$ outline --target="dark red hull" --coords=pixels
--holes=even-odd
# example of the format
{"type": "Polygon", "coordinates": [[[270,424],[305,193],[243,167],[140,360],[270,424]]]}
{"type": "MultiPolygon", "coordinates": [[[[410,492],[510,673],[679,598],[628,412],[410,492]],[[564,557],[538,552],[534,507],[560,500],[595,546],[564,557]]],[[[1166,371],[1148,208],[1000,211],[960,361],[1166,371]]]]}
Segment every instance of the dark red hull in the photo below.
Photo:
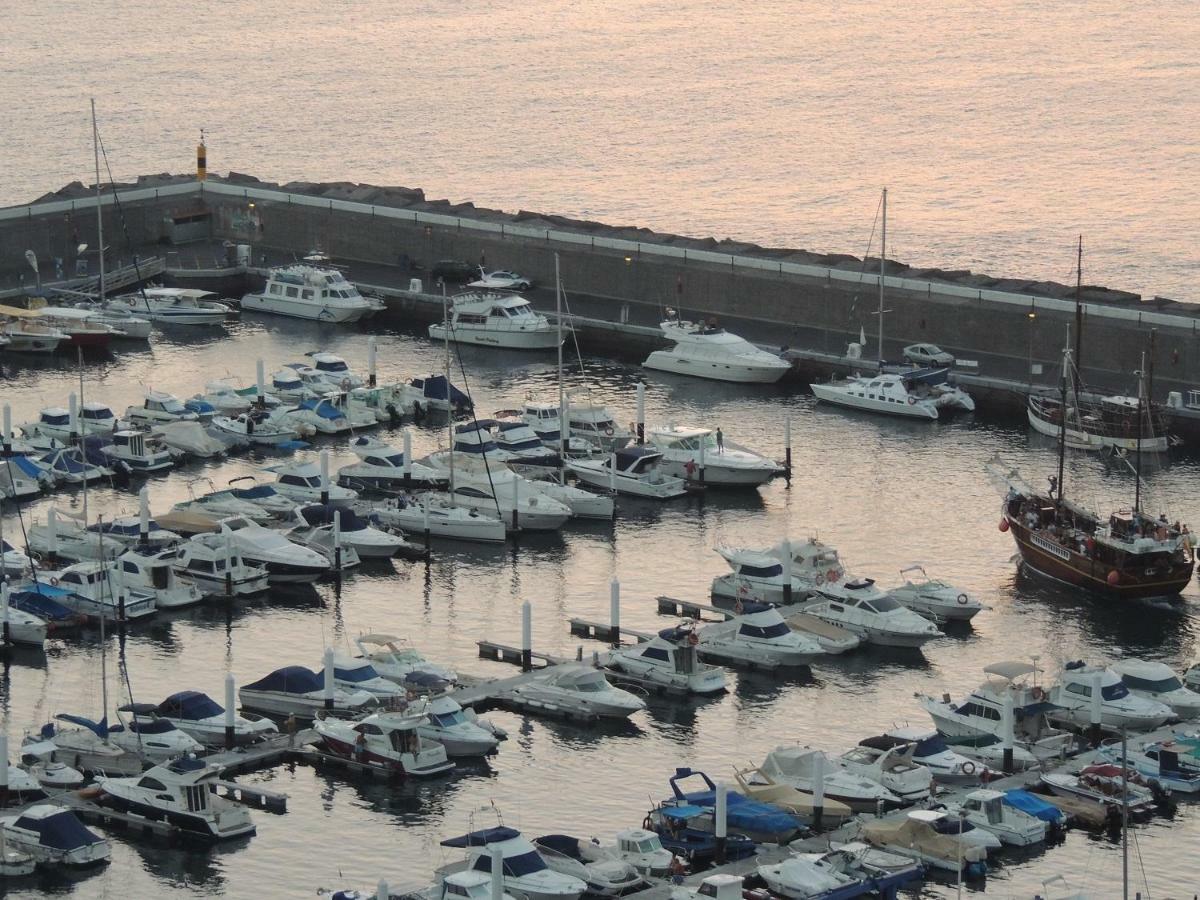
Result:
{"type": "Polygon", "coordinates": [[[110,345],[112,337],[111,333],[105,332],[68,332],[70,338],[59,345],[59,349],[70,347],[77,347],[87,349],[99,349],[106,348],[110,345]]]}

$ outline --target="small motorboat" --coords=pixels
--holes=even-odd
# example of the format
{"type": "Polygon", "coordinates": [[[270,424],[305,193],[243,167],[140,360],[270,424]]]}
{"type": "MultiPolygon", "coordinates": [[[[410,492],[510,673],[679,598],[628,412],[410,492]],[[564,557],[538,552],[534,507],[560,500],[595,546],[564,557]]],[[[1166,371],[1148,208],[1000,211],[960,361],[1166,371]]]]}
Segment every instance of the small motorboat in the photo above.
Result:
{"type": "Polygon", "coordinates": [[[428,686],[430,682],[439,683],[443,688],[457,684],[457,674],[453,671],[430,662],[417,650],[398,636],[386,634],[371,633],[358,636],[354,642],[362,654],[362,658],[370,662],[376,671],[385,678],[407,687],[428,686]]]}
{"type": "Polygon", "coordinates": [[[172,564],[176,573],[192,580],[203,596],[228,597],[252,595],[266,591],[269,586],[269,574],[266,567],[247,564],[234,546],[230,534],[196,534],[180,544],[172,564]]]}
{"type": "Polygon", "coordinates": [[[952,815],[943,808],[910,810],[905,815],[910,820],[928,824],[935,832],[946,836],[961,844],[964,849],[976,848],[981,849],[987,854],[1001,849],[1002,843],[998,837],[989,831],[977,828],[969,822],[964,812],[952,815]]]}
{"type": "Polygon", "coordinates": [[[340,546],[354,550],[360,558],[390,558],[402,550],[415,550],[413,546],[401,536],[372,526],[369,521],[350,509],[342,509],[329,505],[314,504],[297,508],[292,519],[293,526],[290,534],[307,534],[306,544],[312,538],[311,532],[321,530],[323,534],[329,534],[337,522],[338,540],[340,546]]]}
{"type": "MultiPolygon", "coordinates": [[[[794,815],[774,805],[757,801],[733,791],[726,793],[727,805],[727,824],[729,831],[741,834],[758,843],[787,843],[803,830],[806,824],[794,815]]],[[[669,779],[673,797],[659,805],[697,806],[715,813],[717,794],[716,785],[704,772],[680,766],[669,779]],[[682,783],[692,778],[700,780],[704,786],[701,790],[686,791],[682,783]]]]}
{"type": "Polygon", "coordinates": [[[114,570],[121,586],[132,592],[153,594],[156,609],[177,609],[197,604],[203,600],[204,595],[193,579],[181,575],[176,568],[178,553],[176,548],[162,550],[134,547],[121,554],[117,559],[114,570]]]}
{"type": "Polygon", "coordinates": [[[146,432],[138,430],[119,430],[112,432],[111,443],[102,445],[100,451],[110,463],[121,463],[128,466],[132,474],[151,474],[171,469],[176,464],[173,455],[160,439],[146,432]]]}
{"type": "Polygon", "coordinates": [[[533,839],[533,845],[551,870],[583,880],[587,885],[587,894],[598,897],[618,897],[647,886],[648,882],[633,865],[595,843],[564,834],[549,834],[533,839]]]}
{"type": "Polygon", "coordinates": [[[360,712],[376,703],[375,697],[367,691],[344,691],[331,683],[326,691],[322,676],[302,666],[289,666],[275,670],[257,681],[239,687],[239,696],[243,707],[279,716],[295,715],[299,718],[311,719],[324,710],[352,713],[360,712]]]}
{"type": "MultiPolygon", "coordinates": [[[[696,806],[675,804],[659,807],[648,813],[643,823],[643,828],[658,834],[663,847],[673,855],[685,859],[693,870],[704,868],[716,860],[717,844],[712,825],[712,810],[696,806]]],[[[727,860],[734,861],[753,856],[759,847],[755,842],[741,834],[731,832],[727,834],[725,854],[727,860]]]]}
{"type": "Polygon", "coordinates": [[[295,543],[279,532],[259,525],[242,516],[231,516],[220,521],[223,536],[227,533],[233,547],[249,565],[266,568],[270,582],[312,582],[327,574],[331,567],[326,557],[316,550],[295,543]]]}
{"type": "Polygon", "coordinates": [[[201,417],[195,412],[188,410],[180,399],[167,392],[151,390],[146,393],[142,406],[130,406],[126,409],[125,418],[136,425],[155,426],[178,422],[199,422],[201,417]]]}
{"type": "Polygon", "coordinates": [[[1064,664],[1058,682],[1049,689],[1049,700],[1057,706],[1054,715],[1076,726],[1085,727],[1090,724],[1093,710],[1092,695],[1094,689],[1100,690],[1101,724],[1116,729],[1124,728],[1136,731],[1156,729],[1174,716],[1172,709],[1162,702],[1132,693],[1120,676],[1110,668],[1103,666],[1093,666],[1078,660],[1064,664]]]}
{"type": "Polygon", "coordinates": [[[404,454],[379,439],[368,436],[359,436],[350,441],[350,449],[358,457],[359,462],[341,467],[338,471],[338,483],[344,486],[359,489],[365,487],[387,490],[406,489],[410,487],[439,487],[447,483],[445,473],[418,462],[407,463],[404,454]]]}
{"type": "Polygon", "coordinates": [[[54,479],[36,460],[25,455],[15,454],[7,459],[7,464],[0,467],[0,499],[9,499],[19,502],[35,499],[40,496],[43,490],[54,487],[54,479]]]}
{"type": "MultiPolygon", "coordinates": [[[[490,874],[472,870],[464,870],[445,875],[434,884],[423,890],[402,894],[392,894],[391,898],[398,900],[518,900],[510,894],[503,891],[498,899],[493,894],[490,874]]],[[[330,900],[378,900],[378,893],[375,889],[366,892],[347,891],[327,893],[318,892],[318,896],[326,897],[330,900]]]]}
{"type": "Polygon", "coordinates": [[[466,850],[465,859],[459,863],[453,863],[440,870],[444,875],[467,869],[490,874],[493,852],[498,850],[503,858],[504,887],[514,895],[529,900],[578,900],[587,891],[587,881],[551,870],[535,847],[515,829],[501,825],[491,828],[473,831],[466,834],[441,841],[442,846],[466,850]]]}
{"type": "MultiPolygon", "coordinates": [[[[21,749],[21,769],[10,770],[10,792],[19,788],[20,778],[15,772],[21,772],[23,776],[35,780],[38,786],[57,792],[76,789],[82,787],[87,779],[83,772],[68,766],[58,759],[59,749],[52,741],[34,739],[23,742],[21,749]]],[[[32,801],[40,799],[32,794],[25,799],[32,801]]]]}
{"type": "Polygon", "coordinates": [[[47,796],[46,786],[42,785],[33,773],[22,767],[17,767],[6,761],[8,778],[7,786],[7,794],[3,805],[21,806],[45,800],[47,796]]]}
{"type": "MultiPolygon", "coordinates": [[[[203,745],[211,747],[223,746],[225,742],[227,722],[226,710],[204,693],[190,690],[171,694],[155,708],[155,713],[160,719],[168,721],[203,745]]],[[[236,746],[246,746],[275,736],[279,733],[276,725],[268,719],[260,716],[234,714],[233,719],[233,738],[236,746]]]]}
{"type": "Polygon", "coordinates": [[[433,469],[446,472],[448,482],[451,468],[454,474],[450,499],[455,505],[487,515],[497,515],[510,531],[554,531],[563,527],[571,517],[570,508],[539,491],[527,480],[502,464],[454,451],[438,451],[425,459],[433,469]],[[456,456],[452,463],[448,458],[450,453],[456,456]]]}
{"type": "MultiPolygon", "coordinates": [[[[663,472],[676,477],[700,481],[707,485],[729,488],[754,488],[783,473],[784,469],[776,461],[726,439],[720,429],[669,425],[648,428],[646,442],[663,454],[659,466],[663,472]]],[[[571,415],[574,420],[575,409],[571,408],[571,415]]]]}
{"type": "Polygon", "coordinates": [[[898,796],[877,781],[861,776],[841,767],[819,750],[797,745],[782,745],[768,753],[759,770],[776,784],[786,785],[811,795],[817,776],[823,780],[825,797],[842,802],[855,811],[873,812],[882,807],[897,807],[903,804],[898,796]]]}
{"type": "Polygon", "coordinates": [[[255,484],[253,476],[248,475],[232,479],[227,490],[233,498],[253,504],[277,519],[288,519],[298,506],[297,502],[279,493],[271,484],[255,484]],[[246,481],[251,483],[251,487],[235,487],[236,483],[246,481]]]}
{"type": "Polygon", "coordinates": [[[1124,753],[1118,743],[1104,744],[1097,755],[1104,761],[1120,765],[1123,755],[1126,764],[1151,783],[1155,782],[1174,793],[1193,794],[1200,793],[1200,761],[1189,752],[1190,748],[1170,740],[1146,743],[1140,748],[1127,747],[1124,753]]]}
{"type": "MultiPolygon", "coordinates": [[[[18,611],[35,617],[43,623],[48,636],[77,631],[85,623],[86,618],[58,601],[66,592],[37,581],[27,589],[20,588],[12,589],[9,594],[10,611],[14,614],[18,611]]],[[[31,627],[37,629],[37,624],[33,623],[31,627]]]]}
{"type": "Polygon", "coordinates": [[[988,608],[967,592],[939,579],[930,578],[922,566],[913,565],[899,571],[905,582],[899,586],[888,590],[887,594],[907,608],[936,621],[969,621],[979,612],[988,608]],[[916,577],[910,577],[914,572],[916,577]]]}
{"type": "Polygon", "coordinates": [[[223,436],[228,436],[239,442],[263,446],[275,446],[297,439],[298,433],[291,425],[279,423],[261,411],[253,411],[239,414],[235,416],[218,415],[213,417],[210,427],[223,436]]]}
{"type": "Polygon", "coordinates": [[[944,783],[972,783],[1000,776],[984,764],[950,749],[941,735],[935,729],[909,726],[893,727],[883,735],[865,739],[861,743],[865,744],[869,742],[876,746],[886,748],[902,744],[913,745],[912,762],[928,769],[936,781],[944,783]]]}
{"type": "Polygon", "coordinates": [[[1112,663],[1110,667],[1119,677],[1132,694],[1164,704],[1170,707],[1175,716],[1182,720],[1189,720],[1200,717],[1200,693],[1185,686],[1171,668],[1162,663],[1131,658],[1126,658],[1112,663]]]}
{"type": "Polygon", "coordinates": [[[63,445],[70,444],[79,433],[81,425],[76,421],[72,421],[70,410],[59,407],[48,407],[40,410],[37,421],[24,424],[19,427],[28,440],[40,437],[52,439],[63,445]]]}
{"type": "MultiPolygon", "coordinates": [[[[742,770],[735,770],[735,777],[740,793],[754,800],[773,805],[808,820],[814,816],[814,794],[777,781],[761,767],[750,767],[742,770]]],[[[853,812],[849,805],[827,796],[822,801],[822,820],[825,825],[835,825],[850,818],[853,812]]]]}
{"type": "Polygon", "coordinates": [[[767,551],[759,551],[718,545],[716,552],[724,558],[732,569],[730,573],[718,576],[712,581],[711,592],[715,598],[736,602],[750,602],[780,605],[790,602],[798,603],[809,596],[810,592],[806,584],[793,576],[789,582],[785,580],[783,563],[777,554],[767,551]]]}
{"type": "Polygon", "coordinates": [[[644,702],[640,698],[629,692],[610,684],[604,673],[589,663],[562,663],[540,669],[519,684],[510,689],[509,694],[524,706],[543,709],[549,712],[564,712],[601,718],[622,719],[646,708],[644,702]]]}
{"type": "Polygon", "coordinates": [[[59,588],[63,594],[54,597],[58,602],[93,621],[105,620],[126,622],[153,615],[157,608],[154,593],[126,588],[115,561],[86,560],[59,570],[44,570],[38,574],[52,586],[59,588]]]}
{"type": "Polygon", "coordinates": [[[615,508],[614,498],[607,494],[600,494],[554,480],[553,476],[536,476],[529,474],[526,484],[530,489],[552,501],[565,505],[573,518],[590,519],[610,521],[614,518],[615,508]]]}
{"type": "Polygon", "coordinates": [[[1131,815],[1153,811],[1155,800],[1151,791],[1141,783],[1142,779],[1136,773],[1125,770],[1114,764],[1100,764],[1085,767],[1077,774],[1058,772],[1043,773],[1040,777],[1041,782],[1055,795],[1079,799],[1104,807],[1127,808],[1131,815]]]}
{"type": "Polygon", "coordinates": [[[561,460],[558,449],[547,447],[528,424],[517,418],[479,420],[478,424],[482,427],[488,428],[497,447],[501,450],[511,455],[510,465],[525,471],[542,467],[559,467],[561,460]]]}
{"type": "Polygon", "coordinates": [[[805,854],[787,859],[780,863],[758,866],[756,871],[772,894],[792,900],[822,900],[826,898],[846,898],[864,895],[870,886],[863,880],[841,871],[819,854],[805,854]]]}
{"type": "Polygon", "coordinates": [[[422,738],[418,731],[424,716],[405,711],[373,713],[358,721],[351,721],[330,717],[315,719],[313,726],[328,752],[364,765],[376,767],[391,775],[403,777],[432,777],[452,770],[456,765],[448,759],[445,748],[436,742],[422,738]]]}
{"type": "Polygon", "coordinates": [[[144,524],[138,515],[118,515],[107,521],[90,525],[87,530],[98,537],[92,542],[98,545],[100,536],[104,541],[105,556],[117,555],[127,549],[139,546],[155,549],[166,549],[173,546],[181,540],[180,534],[161,528],[151,517],[144,524]]]}
{"type": "MultiPolygon", "coordinates": [[[[235,416],[248,411],[256,398],[256,388],[243,391],[226,379],[207,382],[204,393],[194,394],[190,401],[199,401],[211,407],[221,416],[235,416]]],[[[263,398],[265,403],[270,403],[271,398],[267,395],[263,398]]]]}
{"type": "Polygon", "coordinates": [[[667,874],[674,854],[664,848],[658,834],[646,829],[630,828],[617,831],[615,844],[607,847],[597,844],[601,852],[614,853],[619,858],[633,866],[644,878],[664,878],[667,874]]]}
{"type": "Polygon", "coordinates": [[[156,433],[167,447],[179,453],[196,458],[210,458],[224,455],[228,449],[228,444],[210,435],[198,421],[184,421],[161,422],[157,427],[156,433]]]}
{"type": "Polygon", "coordinates": [[[605,668],[619,678],[647,686],[683,693],[708,694],[724,692],[726,688],[725,670],[701,662],[698,653],[699,638],[692,627],[676,626],[661,630],[650,640],[614,649],[601,657],[605,668]]]}
{"type": "Polygon", "coordinates": [[[78,306],[44,306],[35,311],[48,325],[69,334],[71,345],[88,348],[103,347],[113,340],[148,340],[152,323],[148,320],[130,315],[122,316],[106,310],[102,307],[92,303],[82,303],[78,306]]]}
{"type": "Polygon", "coordinates": [[[349,509],[358,496],[357,492],[323,480],[320,468],[314,463],[296,462],[264,469],[276,475],[275,488],[280,494],[299,503],[327,503],[336,507],[349,509]]]}
{"type": "Polygon", "coordinates": [[[130,703],[117,708],[118,724],[109,727],[109,740],[115,745],[152,763],[165,763],[180,756],[203,751],[203,746],[169,720],[160,716],[154,704],[130,703]]]}
{"type": "Polygon", "coordinates": [[[261,525],[266,525],[272,522],[274,517],[262,507],[250,501],[236,496],[231,489],[213,491],[175,504],[172,510],[201,512],[214,518],[220,518],[232,516],[241,516],[261,525]]]}
{"type": "Polygon", "coordinates": [[[355,373],[344,358],[326,351],[310,351],[304,355],[311,360],[311,364],[305,363],[291,363],[284,366],[302,375],[306,383],[314,389],[320,389],[321,393],[339,390],[344,391],[363,386],[366,382],[364,378],[355,373]]]}
{"type": "MultiPolygon", "coordinates": [[[[560,411],[557,403],[535,401],[527,398],[521,409],[506,409],[495,412],[493,417],[498,421],[518,419],[530,427],[543,445],[560,453],[564,450],[560,426],[560,411]]],[[[567,441],[566,456],[573,458],[592,456],[597,446],[584,438],[570,435],[567,441]]]]}
{"type": "Polygon", "coordinates": [[[425,374],[410,379],[407,385],[409,389],[408,393],[414,414],[419,417],[429,410],[436,410],[442,413],[453,412],[457,413],[468,412],[474,407],[470,397],[451,383],[443,374],[425,374]]]}
{"type": "Polygon", "coordinates": [[[112,477],[113,471],[109,467],[95,465],[87,461],[79,447],[72,447],[51,451],[39,459],[39,463],[57,482],[75,485],[86,484],[112,477]]]}
{"type": "Polygon", "coordinates": [[[249,810],[243,805],[219,796],[215,789],[221,769],[190,754],[153,767],[140,776],[124,778],[99,777],[96,785],[102,790],[96,801],[101,805],[131,815],[154,821],[164,821],[180,829],[186,836],[211,841],[226,840],[253,834],[255,829],[249,810]]]}
{"type": "Polygon", "coordinates": [[[740,612],[725,622],[708,624],[698,630],[697,649],[701,657],[709,661],[735,666],[769,669],[780,667],[804,666],[825,652],[816,641],[800,632],[791,629],[774,606],[751,603],[739,604],[737,608],[740,612]]]}
{"type": "Polygon", "coordinates": [[[862,839],[872,846],[918,861],[930,868],[962,874],[966,877],[982,877],[987,871],[987,851],[979,845],[966,845],[954,836],[943,834],[922,817],[911,814],[903,817],[871,820],[863,823],[860,833],[862,839]]]}
{"type": "Polygon", "coordinates": [[[421,736],[435,741],[445,748],[447,756],[451,758],[485,756],[496,750],[500,741],[507,738],[507,733],[487,720],[479,717],[471,710],[465,710],[450,696],[441,696],[429,700],[424,706],[414,705],[416,711],[424,710],[425,722],[418,728],[421,736]]]}
{"type": "Polygon", "coordinates": [[[406,696],[406,690],[395,682],[381,676],[369,661],[361,657],[350,657],[334,653],[334,685],[348,692],[360,691],[369,693],[374,696],[379,704],[387,706],[403,702],[406,696]]]}
{"type": "Polygon", "coordinates": [[[163,324],[199,326],[222,326],[230,312],[230,307],[218,302],[218,294],[198,289],[154,286],[142,288],[135,293],[108,298],[105,309],[124,310],[139,317],[163,324]]]}
{"type": "Polygon", "coordinates": [[[684,479],[665,474],[658,466],[663,454],[645,446],[639,447],[629,447],[614,452],[610,457],[594,460],[573,459],[565,462],[565,467],[581,481],[592,486],[633,496],[665,500],[681,497],[689,492],[684,479]]]}
{"type": "Polygon", "coordinates": [[[25,578],[32,570],[33,563],[31,557],[15,548],[5,539],[0,538],[0,575],[4,580],[13,579],[17,580],[25,578]]]}
{"type": "Polygon", "coordinates": [[[290,430],[303,436],[318,434],[333,435],[350,431],[353,426],[343,411],[335,406],[329,399],[320,397],[311,397],[300,401],[294,405],[283,405],[272,411],[267,421],[279,430],[290,430]]]}
{"type": "Polygon", "coordinates": [[[908,609],[875,587],[871,578],[833,582],[826,581],[818,590],[819,599],[803,606],[805,613],[845,629],[859,636],[865,642],[881,646],[908,648],[919,648],[930,639],[940,636],[941,632],[932,622],[908,609]]]}
{"type": "MultiPolygon", "coordinates": [[[[45,620],[33,613],[11,606],[6,595],[4,602],[6,607],[5,612],[5,620],[8,640],[14,643],[38,646],[43,646],[49,632],[49,626],[45,620]]],[[[6,583],[3,588],[7,595],[8,588],[6,583]]]]}
{"type": "Polygon", "coordinates": [[[403,495],[374,504],[361,503],[351,507],[361,515],[373,518],[411,534],[428,534],[433,537],[484,543],[504,543],[507,533],[505,523],[493,515],[486,515],[474,509],[458,506],[453,498],[431,493],[422,493],[414,495],[403,495]]]}
{"type": "Polygon", "coordinates": [[[87,773],[112,773],[124,775],[136,775],[144,769],[141,757],[116,745],[110,738],[108,722],[106,717],[97,722],[81,716],[69,714],[57,714],[54,720],[77,727],[60,727],[51,722],[44,724],[36,736],[28,735],[22,743],[22,754],[26,755],[35,746],[49,741],[56,748],[52,758],[64,758],[72,767],[87,773]]]}
{"type": "Polygon", "coordinates": [[[1015,846],[1028,846],[1043,842],[1047,833],[1048,823],[1005,802],[1005,794],[999,791],[984,789],[977,789],[965,795],[960,803],[948,805],[947,810],[951,817],[963,814],[968,822],[977,828],[995,835],[1003,844],[1015,846]]]}
{"type": "Polygon", "coordinates": [[[111,857],[111,848],[107,840],[90,831],[70,810],[47,804],[40,804],[28,808],[18,815],[0,817],[0,831],[6,846],[30,855],[40,864],[52,867],[80,868],[108,863],[111,857]]]}
{"type": "Polygon", "coordinates": [[[912,757],[915,747],[910,744],[883,746],[868,740],[846,751],[834,760],[837,765],[853,775],[876,782],[897,796],[904,806],[929,798],[932,788],[932,774],[929,769],[914,763],[912,757]]]}

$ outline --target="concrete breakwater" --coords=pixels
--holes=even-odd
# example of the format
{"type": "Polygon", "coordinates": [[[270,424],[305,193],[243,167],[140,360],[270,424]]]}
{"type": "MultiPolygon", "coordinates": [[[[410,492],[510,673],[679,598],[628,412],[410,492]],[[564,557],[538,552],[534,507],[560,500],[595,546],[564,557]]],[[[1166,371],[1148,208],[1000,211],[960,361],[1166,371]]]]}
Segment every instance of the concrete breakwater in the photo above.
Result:
{"type": "MultiPolygon", "coordinates": [[[[248,176],[233,174],[200,182],[189,176],[152,176],[103,192],[108,266],[153,252],[184,266],[211,242],[250,245],[256,263],[268,255],[301,255],[314,247],[353,265],[356,280],[400,286],[425,274],[436,259],[453,258],[518,270],[543,284],[552,283],[556,253],[569,289],[603,307],[609,320],[646,322],[647,311],[675,305],[688,314],[755,323],[773,345],[811,348],[836,357],[863,328],[871,356],[877,324],[878,260],[769,248],[725,240],[687,238],[527,212],[509,213],[426,199],[420,190],[343,183],[270,185],[248,176]]],[[[917,269],[889,260],[886,267],[885,353],[892,358],[904,343],[937,342],[964,359],[982,359],[981,374],[1045,383],[1054,380],[1057,358],[1075,314],[1074,287],[1048,282],[994,278],[963,271],[917,269]]],[[[1084,337],[1082,360],[1085,381],[1107,390],[1129,390],[1143,351],[1151,353],[1150,331],[1157,331],[1152,357],[1156,399],[1176,390],[1183,396],[1200,383],[1200,306],[1142,297],[1089,285],[1083,289],[1084,337]]],[[[25,206],[0,210],[0,288],[14,289],[32,280],[23,259],[26,249],[37,253],[44,281],[96,269],[95,190],[76,183],[25,206]],[[79,261],[75,250],[82,242],[93,247],[79,261]]]]}

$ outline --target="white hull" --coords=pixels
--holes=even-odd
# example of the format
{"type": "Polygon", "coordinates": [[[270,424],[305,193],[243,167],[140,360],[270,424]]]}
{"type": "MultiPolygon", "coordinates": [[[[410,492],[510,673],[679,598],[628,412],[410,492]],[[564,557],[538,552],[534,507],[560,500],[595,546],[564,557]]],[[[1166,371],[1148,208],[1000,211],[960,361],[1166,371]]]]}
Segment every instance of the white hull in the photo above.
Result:
{"type": "Polygon", "coordinates": [[[768,384],[777,382],[790,368],[786,364],[781,367],[761,366],[740,362],[735,359],[727,360],[700,358],[689,359],[681,356],[672,350],[653,351],[643,364],[645,368],[672,373],[728,382],[768,384]]]}
{"type": "Polygon", "coordinates": [[[53,353],[60,344],[69,340],[67,336],[22,335],[0,332],[0,335],[8,337],[8,342],[3,349],[8,352],[31,353],[53,353]]]}
{"type": "MultiPolygon", "coordinates": [[[[558,345],[557,329],[523,331],[476,328],[461,324],[457,324],[452,327],[451,342],[512,349],[534,350],[553,349],[558,345]]],[[[429,326],[428,332],[431,339],[446,341],[446,330],[444,324],[434,324],[429,326]]]]}
{"type": "Polygon", "coordinates": [[[774,467],[769,468],[763,467],[755,468],[723,466],[720,462],[720,455],[716,453],[706,454],[702,480],[698,462],[691,477],[687,474],[686,461],[671,458],[665,454],[657,466],[663,473],[679,478],[691,478],[709,485],[732,487],[756,487],[769,481],[777,474],[778,470],[774,467]]]}
{"type": "Polygon", "coordinates": [[[377,513],[382,521],[400,528],[411,534],[424,534],[427,525],[431,536],[435,537],[476,542],[503,543],[506,539],[505,525],[494,517],[478,515],[464,515],[464,509],[457,512],[438,507],[431,508],[427,519],[421,506],[411,505],[402,509],[383,507],[364,511],[377,513]]]}
{"type": "Polygon", "coordinates": [[[927,420],[938,420],[938,413],[936,406],[921,401],[914,403],[897,403],[857,396],[849,393],[836,384],[826,384],[814,383],[809,386],[816,397],[820,400],[848,408],[908,418],[927,420]]]}
{"type": "Polygon", "coordinates": [[[259,312],[330,323],[354,323],[374,310],[366,303],[361,306],[331,306],[313,301],[293,300],[281,297],[269,297],[259,294],[246,294],[242,300],[242,309],[246,311],[259,312]]]}
{"type": "MultiPolygon", "coordinates": [[[[1089,433],[1067,426],[1065,437],[1068,448],[1088,450],[1099,450],[1107,448],[1115,448],[1136,452],[1138,441],[1134,438],[1122,438],[1089,433]]],[[[1061,435],[1061,429],[1059,425],[1036,416],[1033,411],[1027,408],[1027,416],[1030,426],[1040,434],[1058,440],[1061,435]]],[[[1167,436],[1144,437],[1141,443],[1141,449],[1146,452],[1166,452],[1168,448],[1167,436]]]]}
{"type": "Polygon", "coordinates": [[[161,324],[171,324],[193,326],[206,326],[223,325],[227,316],[226,311],[198,311],[181,313],[157,311],[153,309],[149,311],[141,310],[138,314],[161,324]]]}
{"type": "Polygon", "coordinates": [[[649,482],[617,473],[615,478],[610,477],[609,470],[600,463],[567,462],[567,467],[579,480],[596,487],[607,490],[614,486],[617,492],[633,496],[666,500],[684,496],[687,492],[682,480],[674,478],[660,482],[649,482]]]}

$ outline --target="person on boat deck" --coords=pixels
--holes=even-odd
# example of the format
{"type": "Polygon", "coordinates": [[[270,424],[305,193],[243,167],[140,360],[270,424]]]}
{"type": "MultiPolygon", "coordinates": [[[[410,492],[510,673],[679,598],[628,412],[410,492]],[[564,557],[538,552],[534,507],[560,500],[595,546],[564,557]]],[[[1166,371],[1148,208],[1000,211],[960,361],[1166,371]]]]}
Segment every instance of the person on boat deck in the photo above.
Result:
{"type": "Polygon", "coordinates": [[[684,863],[677,854],[673,853],[668,868],[668,874],[672,883],[677,885],[682,884],[683,877],[687,869],[684,863]]]}
{"type": "Polygon", "coordinates": [[[696,468],[695,461],[689,458],[684,465],[686,477],[690,480],[693,478],[696,468]]]}
{"type": "Polygon", "coordinates": [[[356,738],[355,747],[355,754],[357,759],[362,762],[366,755],[366,736],[364,732],[359,732],[356,738]]]}
{"type": "Polygon", "coordinates": [[[719,453],[723,453],[724,446],[723,441],[723,433],[719,425],[715,434],[718,452],[719,453]]]}

